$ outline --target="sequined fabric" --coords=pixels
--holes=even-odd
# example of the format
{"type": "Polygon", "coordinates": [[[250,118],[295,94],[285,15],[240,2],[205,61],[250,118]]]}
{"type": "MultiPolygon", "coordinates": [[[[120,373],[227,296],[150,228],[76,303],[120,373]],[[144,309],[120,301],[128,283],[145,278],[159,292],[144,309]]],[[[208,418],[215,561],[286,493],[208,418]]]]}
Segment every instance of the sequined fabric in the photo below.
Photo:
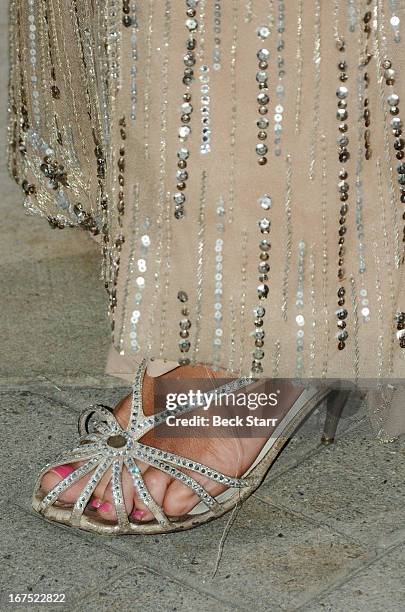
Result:
{"type": "Polygon", "coordinates": [[[26,211],[42,215],[55,228],[82,228],[100,240],[114,351],[133,369],[142,358],[166,359],[178,363],[207,363],[240,375],[381,381],[401,379],[405,374],[404,270],[405,146],[402,128],[405,111],[405,56],[401,30],[405,17],[401,3],[385,0],[320,1],[158,0],[70,0],[10,0],[11,69],[9,107],[9,168],[24,193],[26,211]]]}

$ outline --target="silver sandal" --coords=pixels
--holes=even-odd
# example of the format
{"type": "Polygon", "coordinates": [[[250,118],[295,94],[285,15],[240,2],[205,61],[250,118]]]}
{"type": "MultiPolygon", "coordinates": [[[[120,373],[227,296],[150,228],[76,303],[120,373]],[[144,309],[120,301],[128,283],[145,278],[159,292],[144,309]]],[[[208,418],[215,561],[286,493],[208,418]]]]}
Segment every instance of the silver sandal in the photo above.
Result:
{"type": "MultiPolygon", "coordinates": [[[[137,533],[142,534],[155,534],[190,529],[223,515],[252,494],[262,482],[271,466],[301,422],[328,396],[328,409],[323,440],[326,445],[332,442],[343,406],[347,398],[347,392],[332,392],[328,389],[311,388],[305,389],[279,423],[251,466],[242,477],[237,478],[226,475],[196,461],[145,444],[139,441],[147,432],[165,421],[169,415],[180,415],[196,409],[195,405],[178,406],[173,410],[166,410],[151,416],[145,416],[142,407],[142,385],[147,363],[144,359],[138,369],[134,381],[129,422],[126,428],[122,428],[109,408],[101,405],[90,406],[79,417],[80,446],[63,453],[52,463],[45,466],[39,475],[33,493],[33,509],[49,520],[89,531],[110,535],[137,533]],[[192,489],[201,500],[189,513],[182,517],[168,517],[150,494],[136,463],[137,459],[169,475],[192,489]],[[87,511],[89,501],[100,480],[110,468],[113,499],[117,519],[115,523],[103,520],[87,511]],[[155,521],[139,522],[129,517],[125,507],[122,488],[122,473],[124,465],[132,477],[134,487],[141,499],[155,517],[155,521]],[[43,475],[48,471],[63,465],[80,461],[85,462],[63,479],[48,493],[43,492],[40,485],[43,475]],[[88,473],[93,473],[73,505],[68,506],[58,501],[60,494],[88,473]],[[183,471],[184,468],[208,478],[227,487],[220,495],[213,497],[194,479],[183,471]]],[[[216,393],[230,393],[252,384],[256,380],[251,378],[240,378],[215,389],[216,393]]]]}

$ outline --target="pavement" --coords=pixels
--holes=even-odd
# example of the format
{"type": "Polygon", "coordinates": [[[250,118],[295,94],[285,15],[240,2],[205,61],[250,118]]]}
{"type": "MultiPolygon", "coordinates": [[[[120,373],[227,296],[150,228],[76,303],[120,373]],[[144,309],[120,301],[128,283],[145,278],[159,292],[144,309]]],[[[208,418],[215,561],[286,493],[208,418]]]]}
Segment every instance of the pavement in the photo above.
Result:
{"type": "MultiPolygon", "coordinates": [[[[10,594],[64,594],[64,603],[46,603],[47,610],[86,611],[136,611],[146,609],[165,612],[249,610],[262,611],[330,611],[405,612],[405,522],[404,481],[405,439],[382,445],[372,437],[364,409],[357,399],[348,403],[335,446],[324,448],[319,443],[323,415],[321,410],[315,412],[285,449],[261,488],[231,518],[223,518],[192,531],[160,536],[101,537],[48,523],[32,513],[29,502],[36,474],[45,462],[75,440],[77,415],[86,404],[100,402],[112,405],[128,390],[124,381],[103,374],[109,339],[106,298],[100,277],[99,247],[80,230],[52,230],[43,220],[25,215],[19,189],[9,180],[2,155],[0,173],[2,218],[0,244],[0,336],[1,340],[0,373],[1,416],[0,437],[1,482],[0,535],[0,610],[27,610],[39,604],[10,603],[10,594]]],[[[6,93],[6,2],[0,4],[1,95],[6,93]]],[[[0,121],[1,137],[5,141],[5,100],[3,96],[0,121]]]]}

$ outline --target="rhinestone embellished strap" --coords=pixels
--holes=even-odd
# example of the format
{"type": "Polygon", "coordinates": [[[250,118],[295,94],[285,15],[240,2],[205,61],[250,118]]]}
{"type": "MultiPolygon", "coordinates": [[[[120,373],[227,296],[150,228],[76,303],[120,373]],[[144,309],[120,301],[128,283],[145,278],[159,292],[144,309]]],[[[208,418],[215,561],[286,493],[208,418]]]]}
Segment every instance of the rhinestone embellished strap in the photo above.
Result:
{"type": "MultiPolygon", "coordinates": [[[[190,403],[183,406],[178,406],[173,409],[167,409],[157,414],[146,417],[140,421],[135,420],[132,424],[130,432],[136,434],[137,439],[160,424],[164,423],[169,416],[183,414],[195,410],[204,406],[204,402],[197,404],[190,403]]],[[[213,395],[216,394],[226,395],[245,387],[251,384],[256,379],[243,377],[232,381],[221,386],[209,392],[213,395]]]]}
{"type": "Polygon", "coordinates": [[[98,484],[111,465],[111,459],[106,459],[100,463],[88,482],[85,486],[77,499],[72,511],[71,520],[73,526],[79,527],[85,507],[98,484]]]}
{"type": "MultiPolygon", "coordinates": [[[[88,460],[89,461],[78,468],[72,473],[59,482],[53,489],[52,488],[43,499],[40,505],[40,512],[45,510],[56,501],[60,494],[81,478],[90,472],[96,467],[100,460],[100,456],[98,455],[88,460]]],[[[53,467],[60,465],[60,463],[56,463],[53,467]]]]}
{"type": "Polygon", "coordinates": [[[143,410],[143,400],[142,396],[143,384],[144,375],[147,367],[147,360],[143,359],[140,363],[138,367],[133,385],[132,394],[131,409],[128,427],[127,429],[132,432],[136,430],[136,423],[139,418],[144,419],[145,417],[143,410]]]}
{"type": "Polygon", "coordinates": [[[121,459],[113,461],[112,470],[112,475],[111,484],[115,509],[118,523],[121,528],[126,529],[129,527],[129,522],[124,500],[122,486],[122,469],[123,465],[121,459]]]}
{"type": "Polygon", "coordinates": [[[194,471],[223,485],[230,487],[239,488],[252,485],[252,482],[247,479],[230,477],[209,467],[201,463],[191,460],[179,455],[165,451],[160,450],[153,447],[141,444],[142,451],[145,453],[146,457],[153,458],[162,459],[169,463],[194,471]]]}
{"type": "Polygon", "coordinates": [[[170,522],[160,506],[155,501],[148,491],[138,467],[131,457],[129,457],[125,460],[125,464],[132,478],[134,486],[140,498],[152,513],[158,522],[164,525],[170,525],[170,522]]]}

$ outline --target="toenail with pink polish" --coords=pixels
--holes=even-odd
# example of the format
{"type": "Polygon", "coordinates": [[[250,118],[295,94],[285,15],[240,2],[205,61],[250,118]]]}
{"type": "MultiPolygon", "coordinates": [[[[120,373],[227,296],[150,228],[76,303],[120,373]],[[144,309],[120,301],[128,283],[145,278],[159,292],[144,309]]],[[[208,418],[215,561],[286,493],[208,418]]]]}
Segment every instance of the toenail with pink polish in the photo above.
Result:
{"type": "Polygon", "coordinates": [[[75,469],[71,466],[67,464],[63,465],[61,465],[56,467],[51,470],[52,471],[62,478],[65,478],[75,471],[75,469]]]}
{"type": "Polygon", "coordinates": [[[90,503],[90,506],[94,508],[99,509],[102,504],[101,500],[97,499],[98,498],[93,498],[90,503]]]}
{"type": "Polygon", "coordinates": [[[131,513],[131,517],[135,519],[135,520],[139,520],[144,516],[145,512],[146,511],[140,510],[136,510],[131,513]]]}
{"type": "Polygon", "coordinates": [[[112,507],[110,503],[104,502],[99,505],[98,510],[101,512],[106,513],[110,511],[111,511],[112,507]]]}

